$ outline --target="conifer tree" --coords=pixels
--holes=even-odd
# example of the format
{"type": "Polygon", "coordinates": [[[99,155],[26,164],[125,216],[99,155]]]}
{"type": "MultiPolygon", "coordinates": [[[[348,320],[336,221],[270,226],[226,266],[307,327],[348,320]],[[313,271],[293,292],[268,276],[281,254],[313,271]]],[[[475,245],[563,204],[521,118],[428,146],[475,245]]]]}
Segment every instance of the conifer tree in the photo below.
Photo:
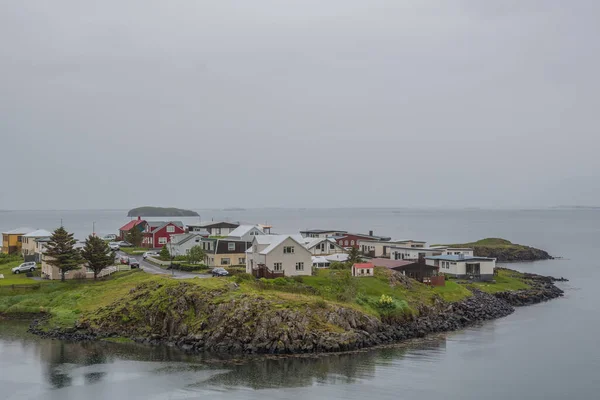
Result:
{"type": "Polygon", "coordinates": [[[79,250],[74,248],[74,247],[77,242],[74,238],[72,233],[69,233],[61,226],[52,233],[50,240],[46,247],[45,257],[45,261],[49,264],[58,268],[61,273],[61,281],[65,281],[65,275],[67,271],[78,269],[83,261],[79,250]]]}
{"type": "Polygon", "coordinates": [[[96,280],[98,275],[101,271],[114,263],[114,256],[105,241],[96,236],[90,235],[86,240],[85,245],[81,253],[82,257],[87,263],[87,267],[94,272],[94,280],[96,280]]]}

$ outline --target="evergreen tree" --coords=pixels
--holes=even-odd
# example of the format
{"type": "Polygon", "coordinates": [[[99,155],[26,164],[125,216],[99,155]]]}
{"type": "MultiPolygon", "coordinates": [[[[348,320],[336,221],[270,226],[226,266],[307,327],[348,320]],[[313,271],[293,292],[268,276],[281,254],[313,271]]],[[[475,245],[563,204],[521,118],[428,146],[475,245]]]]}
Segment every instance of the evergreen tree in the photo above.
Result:
{"type": "Polygon", "coordinates": [[[143,239],[143,234],[139,228],[140,227],[136,226],[129,230],[125,237],[125,240],[130,243],[134,246],[136,247],[140,247],[142,243],[143,239]]]}
{"type": "Polygon", "coordinates": [[[83,260],[79,250],[74,248],[74,246],[77,242],[74,238],[72,233],[68,233],[62,226],[56,229],[51,236],[45,254],[48,258],[45,259],[47,263],[58,268],[61,273],[61,280],[64,281],[66,272],[72,270],[79,269],[83,260]]]}
{"type": "Polygon", "coordinates": [[[361,258],[358,248],[354,247],[352,247],[349,252],[347,262],[350,266],[356,263],[359,263],[363,261],[361,258]]]}
{"type": "Polygon", "coordinates": [[[81,253],[84,260],[87,261],[87,267],[94,272],[94,280],[96,280],[98,275],[103,269],[108,267],[114,263],[114,256],[105,241],[98,237],[90,235],[86,240],[85,245],[81,253]]]}
{"type": "Polygon", "coordinates": [[[189,251],[188,255],[188,259],[189,263],[193,264],[200,263],[204,261],[206,255],[204,250],[198,245],[194,245],[189,251]]]}
{"type": "Polygon", "coordinates": [[[168,249],[166,245],[164,245],[159,254],[159,258],[164,261],[166,261],[170,260],[171,256],[168,249]]]}

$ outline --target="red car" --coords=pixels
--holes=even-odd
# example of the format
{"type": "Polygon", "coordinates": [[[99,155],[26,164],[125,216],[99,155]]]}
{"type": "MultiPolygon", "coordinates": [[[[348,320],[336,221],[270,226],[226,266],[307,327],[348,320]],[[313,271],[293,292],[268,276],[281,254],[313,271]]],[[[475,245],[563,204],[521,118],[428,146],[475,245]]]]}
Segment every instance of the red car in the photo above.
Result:
{"type": "Polygon", "coordinates": [[[129,262],[129,257],[124,256],[120,258],[120,263],[123,264],[128,264],[129,262]]]}

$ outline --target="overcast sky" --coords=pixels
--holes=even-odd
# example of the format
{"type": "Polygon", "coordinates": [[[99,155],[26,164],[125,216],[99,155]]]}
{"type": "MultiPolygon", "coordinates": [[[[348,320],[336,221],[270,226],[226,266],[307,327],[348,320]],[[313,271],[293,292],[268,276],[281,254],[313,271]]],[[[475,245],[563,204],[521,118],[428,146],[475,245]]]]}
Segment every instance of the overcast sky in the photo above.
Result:
{"type": "Polygon", "coordinates": [[[0,0],[0,209],[129,208],[146,204],[195,208],[218,207],[258,207],[439,206],[520,207],[571,204],[600,205],[600,136],[598,125],[600,110],[600,3],[596,0],[437,0],[268,0],[162,1],[0,0]]]}

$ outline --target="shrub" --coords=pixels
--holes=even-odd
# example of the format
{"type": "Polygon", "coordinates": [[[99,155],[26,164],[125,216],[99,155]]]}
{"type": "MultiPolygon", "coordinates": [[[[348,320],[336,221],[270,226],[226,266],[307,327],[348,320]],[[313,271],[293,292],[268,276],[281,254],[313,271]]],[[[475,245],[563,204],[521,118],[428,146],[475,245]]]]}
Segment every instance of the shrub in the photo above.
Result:
{"type": "Polygon", "coordinates": [[[316,307],[325,309],[329,306],[328,305],[326,301],[322,299],[318,299],[317,301],[316,299],[315,305],[316,307]]]}
{"type": "Polygon", "coordinates": [[[333,270],[339,270],[350,269],[351,265],[348,265],[348,263],[335,261],[331,263],[329,268],[333,270]]]}
{"type": "Polygon", "coordinates": [[[279,286],[283,286],[288,285],[288,281],[284,278],[282,277],[278,277],[273,280],[273,284],[279,286]]]}
{"type": "Polygon", "coordinates": [[[381,310],[386,311],[392,310],[396,308],[396,305],[393,298],[384,294],[383,293],[377,303],[377,307],[381,310]]]}
{"type": "Polygon", "coordinates": [[[234,279],[236,283],[241,283],[245,281],[250,281],[254,280],[254,278],[251,274],[243,272],[236,275],[235,275],[234,279]]]}
{"type": "Polygon", "coordinates": [[[292,279],[294,282],[299,283],[303,283],[304,281],[304,280],[303,276],[293,276],[292,279]]]}

